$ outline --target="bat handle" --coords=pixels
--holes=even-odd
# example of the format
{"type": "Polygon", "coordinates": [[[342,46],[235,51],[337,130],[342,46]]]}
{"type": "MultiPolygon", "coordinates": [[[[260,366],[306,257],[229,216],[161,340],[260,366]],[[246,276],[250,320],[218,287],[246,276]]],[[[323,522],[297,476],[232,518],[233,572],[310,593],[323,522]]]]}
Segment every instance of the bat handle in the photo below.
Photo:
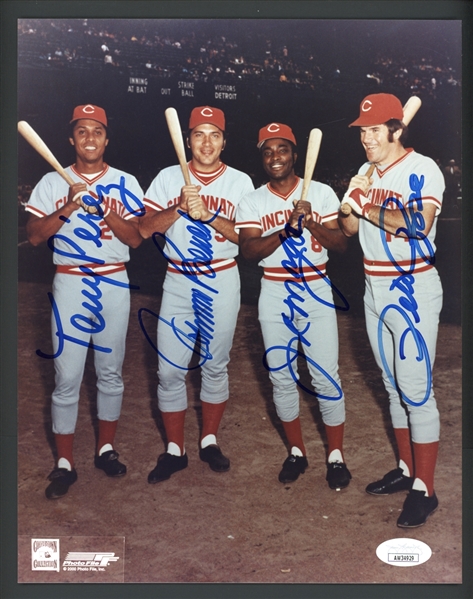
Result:
{"type": "Polygon", "coordinates": [[[369,178],[371,177],[374,172],[376,166],[375,163],[372,163],[369,168],[365,175],[366,176],[369,178]]]}
{"type": "MultiPolygon", "coordinates": [[[[193,211],[189,211],[189,214],[193,220],[200,220],[201,216],[201,212],[199,210],[195,209],[193,211]]],[[[191,183],[189,175],[188,178],[184,177],[185,179],[185,184],[187,185],[191,185],[191,183]]]]}
{"type": "MultiPolygon", "coordinates": [[[[192,185],[192,182],[190,178],[190,174],[187,165],[187,163],[185,163],[185,167],[182,168],[182,172],[184,177],[185,185],[187,186],[192,185]]],[[[200,220],[201,218],[201,212],[197,209],[193,209],[195,210],[189,211],[189,214],[193,220],[200,220]]]]}
{"type": "MultiPolygon", "coordinates": [[[[351,214],[352,210],[351,206],[347,203],[343,204],[342,204],[340,209],[343,214],[347,215],[351,214]]],[[[372,163],[369,168],[365,174],[366,177],[370,178],[374,172],[376,166],[375,163],[372,163]]]]}
{"type": "MultiPolygon", "coordinates": [[[[192,185],[192,183],[187,162],[185,159],[185,156],[181,156],[180,162],[181,170],[184,180],[186,186],[192,185]]],[[[201,216],[200,210],[193,210],[195,211],[189,212],[189,214],[193,220],[200,220],[201,216]]]]}

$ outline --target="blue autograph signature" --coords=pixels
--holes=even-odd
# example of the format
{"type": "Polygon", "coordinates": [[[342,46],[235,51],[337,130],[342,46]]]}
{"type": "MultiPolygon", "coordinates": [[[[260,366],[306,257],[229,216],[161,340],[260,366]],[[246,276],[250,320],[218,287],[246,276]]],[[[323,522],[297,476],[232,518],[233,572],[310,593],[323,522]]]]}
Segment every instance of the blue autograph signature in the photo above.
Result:
{"type": "MultiPolygon", "coordinates": [[[[85,287],[80,293],[88,300],[81,303],[82,307],[91,313],[92,317],[77,313],[72,315],[70,319],[71,324],[79,331],[93,335],[104,330],[107,325],[102,313],[103,306],[101,302],[102,295],[101,284],[105,284],[132,289],[139,289],[139,287],[115,280],[101,274],[97,274],[89,267],[83,265],[78,267],[85,276],[81,279],[85,287]]],[[[120,197],[131,213],[132,208],[125,198],[129,197],[144,208],[143,203],[130,191],[124,186],[125,178],[121,176],[120,185],[112,184],[106,187],[98,185],[96,189],[99,200],[90,195],[83,196],[83,202],[97,207],[97,214],[81,212],[76,216],[89,227],[76,227],[73,231],[75,237],[86,242],[92,242],[96,248],[102,247],[100,223],[103,219],[102,192],[109,193],[111,188],[120,189],[120,197]]],[[[65,340],[106,353],[112,353],[112,348],[100,346],[64,333],[62,321],[57,304],[51,292],[47,296],[51,304],[55,323],[57,329],[55,333],[59,340],[57,351],[53,354],[47,354],[38,349],[36,352],[38,356],[48,359],[55,359],[63,353],[65,340]]],[[[48,247],[57,254],[89,263],[100,265],[106,262],[87,253],[78,242],[62,234],[57,234],[50,237],[47,242],[48,247]],[[54,244],[55,240],[63,241],[67,249],[56,248],[54,244]]],[[[72,222],[67,218],[61,215],[60,219],[67,223],[72,222]]]]}
{"type": "Polygon", "coordinates": [[[303,217],[300,217],[297,230],[287,223],[285,227],[285,235],[280,235],[281,243],[287,257],[281,264],[293,279],[285,281],[284,285],[288,295],[284,302],[289,309],[289,315],[282,313],[282,319],[285,325],[294,336],[289,341],[286,346],[272,346],[265,351],[263,358],[263,364],[268,371],[277,371],[287,368],[296,384],[306,392],[321,399],[337,401],[343,397],[343,393],[337,382],[316,362],[297,349],[300,340],[302,346],[310,347],[310,343],[305,336],[311,325],[309,320],[303,330],[299,330],[294,321],[296,313],[306,318],[309,314],[301,307],[305,300],[298,292],[307,292],[311,298],[328,307],[341,310],[348,310],[349,306],[347,301],[326,275],[310,262],[304,254],[307,252],[301,224],[303,217]],[[319,394],[306,387],[301,383],[293,365],[299,356],[303,357],[306,361],[322,373],[334,388],[336,392],[336,396],[330,396],[319,394]],[[337,306],[321,298],[313,292],[305,278],[303,271],[304,265],[308,266],[322,278],[335,292],[342,301],[343,306],[337,306]],[[271,367],[268,363],[268,355],[275,351],[282,351],[286,359],[279,366],[271,367]]]}
{"type": "Polygon", "coordinates": [[[96,208],[99,216],[103,217],[103,201],[104,195],[108,194],[113,189],[119,190],[120,194],[120,199],[128,212],[138,217],[145,215],[145,206],[138,197],[125,187],[125,177],[121,175],[119,184],[110,184],[106,186],[98,184],[95,191],[97,198],[92,195],[88,194],[82,196],[82,201],[86,204],[96,208]],[[129,203],[128,198],[133,202],[129,203]],[[134,203],[136,207],[133,206],[134,203]]]}
{"type": "Polygon", "coordinates": [[[434,264],[435,258],[432,246],[424,233],[425,221],[421,212],[423,208],[421,191],[424,184],[424,176],[418,177],[413,173],[409,180],[411,192],[408,211],[396,198],[387,198],[381,207],[380,216],[381,238],[387,254],[392,263],[401,274],[391,282],[390,291],[396,289],[401,291],[404,295],[399,298],[399,304],[388,304],[381,313],[378,324],[378,345],[383,366],[391,383],[398,391],[405,402],[412,406],[421,406],[429,399],[432,382],[432,366],[426,343],[420,331],[415,327],[420,321],[414,287],[415,279],[413,275],[417,254],[427,264],[434,264]],[[383,327],[388,314],[394,310],[405,320],[407,326],[399,340],[399,353],[401,360],[406,360],[405,346],[407,337],[411,335],[414,341],[417,354],[411,358],[420,363],[424,363],[426,374],[426,384],[425,395],[421,401],[413,401],[398,386],[387,362],[383,344],[383,327]],[[390,203],[395,203],[402,212],[406,226],[398,229],[396,234],[403,233],[407,236],[411,249],[411,262],[407,271],[404,271],[391,254],[383,228],[386,206],[390,203]]]}
{"type": "MultiPolygon", "coordinates": [[[[176,244],[162,233],[156,231],[152,237],[154,243],[167,262],[197,286],[191,288],[191,306],[194,317],[193,323],[187,319],[184,323],[188,329],[184,330],[178,327],[174,317],[170,321],[146,308],[142,308],[137,312],[140,326],[147,340],[159,356],[173,366],[182,370],[193,370],[200,367],[213,357],[210,351],[210,344],[213,339],[215,330],[215,322],[213,308],[214,295],[219,292],[205,281],[215,279],[216,274],[210,263],[213,259],[212,236],[212,229],[206,226],[204,222],[192,220],[185,212],[179,211],[179,214],[190,222],[186,226],[187,231],[191,234],[187,257],[180,251],[176,244]],[[157,318],[171,329],[177,340],[189,349],[199,357],[198,364],[192,367],[175,363],[156,347],[145,327],[142,314],[147,313],[157,318]],[[179,258],[178,262],[168,256],[158,242],[160,237],[176,252],[179,258]]],[[[219,208],[212,219],[218,215],[219,208]]]]}
{"type": "MultiPolygon", "coordinates": [[[[110,278],[96,273],[86,266],[80,266],[80,270],[89,277],[87,278],[82,278],[82,282],[92,290],[82,289],[81,294],[90,301],[90,303],[85,301],[81,304],[84,308],[92,313],[92,317],[85,316],[77,313],[71,316],[70,321],[73,326],[78,330],[92,335],[100,332],[104,330],[106,326],[105,320],[101,312],[103,308],[101,301],[102,292],[99,286],[102,283],[132,289],[138,289],[139,287],[111,279],[110,278]]],[[[48,359],[53,359],[60,356],[64,348],[64,342],[68,341],[106,353],[112,353],[112,348],[96,345],[86,340],[85,341],[64,333],[63,327],[57,304],[52,293],[48,291],[48,296],[51,304],[57,329],[55,333],[59,340],[58,348],[55,354],[46,354],[38,349],[36,352],[38,356],[48,359]]]]}
{"type": "Polygon", "coordinates": [[[380,232],[382,243],[387,255],[394,266],[401,274],[405,274],[414,272],[416,255],[420,256],[422,260],[428,264],[435,264],[435,255],[431,243],[427,237],[423,232],[425,229],[425,220],[422,213],[422,196],[421,191],[424,184],[424,174],[419,179],[416,174],[411,174],[409,180],[410,188],[413,193],[409,196],[409,207],[407,211],[401,201],[395,198],[387,198],[382,205],[380,213],[380,232]],[[396,232],[397,235],[403,234],[408,238],[411,252],[411,262],[408,270],[406,271],[400,266],[392,255],[384,230],[384,219],[386,208],[389,204],[393,204],[402,212],[405,223],[405,227],[399,227],[396,232]],[[425,244],[425,252],[423,247],[425,244]]]}

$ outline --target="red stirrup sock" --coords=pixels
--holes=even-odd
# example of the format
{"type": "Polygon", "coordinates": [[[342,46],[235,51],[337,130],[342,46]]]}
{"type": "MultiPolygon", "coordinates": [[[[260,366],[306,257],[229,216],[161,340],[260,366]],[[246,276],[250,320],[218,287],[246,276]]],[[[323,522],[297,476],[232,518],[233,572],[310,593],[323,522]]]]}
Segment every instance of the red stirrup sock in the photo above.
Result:
{"type": "Polygon", "coordinates": [[[162,417],[166,432],[168,447],[171,442],[177,445],[180,451],[180,456],[184,455],[184,426],[186,410],[184,410],[177,412],[161,412],[162,417]]]}
{"type": "Polygon", "coordinates": [[[302,436],[301,426],[299,417],[298,417],[292,421],[288,422],[282,421],[283,426],[286,436],[288,442],[291,449],[294,447],[298,448],[301,452],[304,457],[306,452],[302,436]]]}
{"type": "MultiPolygon", "coordinates": [[[[202,410],[202,430],[200,442],[202,442],[208,435],[212,435],[216,438],[220,423],[228,401],[226,401],[216,404],[203,401],[201,402],[202,410]]],[[[206,441],[214,442],[212,438],[206,441]]]]}
{"type": "Polygon", "coordinates": [[[69,463],[72,469],[74,466],[73,453],[73,449],[74,433],[70,434],[54,434],[57,452],[58,462],[62,458],[66,459],[69,463]]]}
{"type": "Polygon", "coordinates": [[[114,445],[114,440],[118,423],[118,420],[114,421],[109,421],[99,420],[97,448],[97,455],[101,455],[105,451],[113,449],[114,445]],[[110,445],[110,447],[105,448],[104,451],[101,451],[105,445],[110,445]]]}
{"type": "Polygon", "coordinates": [[[431,443],[413,443],[414,452],[415,478],[413,485],[413,489],[423,490],[417,481],[422,481],[427,489],[428,496],[432,496],[434,492],[434,475],[438,452],[439,441],[431,443]]]}
{"type": "Polygon", "coordinates": [[[325,427],[328,443],[328,462],[339,461],[344,463],[343,452],[343,445],[344,427],[344,423],[336,426],[331,426],[325,425],[325,427]],[[331,452],[335,452],[333,456],[331,452]]]}
{"type": "Polygon", "coordinates": [[[410,432],[409,428],[394,428],[394,433],[398,449],[399,457],[399,465],[403,470],[405,476],[412,477],[414,476],[414,465],[410,432]],[[407,467],[408,472],[405,471],[407,467]]]}

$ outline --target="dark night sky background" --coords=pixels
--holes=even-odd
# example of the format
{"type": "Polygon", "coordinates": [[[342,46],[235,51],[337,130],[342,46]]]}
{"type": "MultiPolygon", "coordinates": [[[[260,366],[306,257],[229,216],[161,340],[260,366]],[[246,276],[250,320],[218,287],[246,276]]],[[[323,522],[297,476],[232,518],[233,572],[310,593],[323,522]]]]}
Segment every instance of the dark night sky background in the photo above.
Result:
{"type": "MultiPolygon", "coordinates": [[[[411,73],[422,63],[441,67],[461,81],[461,21],[358,20],[138,19],[87,19],[96,32],[103,29],[120,36],[151,39],[156,36],[185,40],[194,34],[198,41],[224,36],[237,44],[242,56],[263,56],[269,40],[272,55],[277,56],[286,44],[290,55],[303,62],[311,53],[322,77],[314,87],[284,83],[261,76],[239,80],[209,77],[208,82],[196,81],[193,98],[179,96],[178,82],[191,79],[183,72],[164,79],[144,68],[142,58],[131,68],[104,68],[99,38],[94,39],[100,59],[86,68],[58,67],[36,60],[50,36],[61,46],[64,35],[51,30],[51,19],[43,19],[38,29],[47,32],[46,39],[28,40],[29,58],[21,57],[26,38],[19,37],[18,118],[26,120],[37,130],[64,166],[73,161],[74,156],[68,141],[68,124],[74,105],[92,103],[105,107],[109,118],[110,141],[105,159],[112,165],[136,175],[145,190],[159,170],[177,162],[164,118],[165,107],[176,106],[184,128],[193,106],[208,104],[222,108],[226,113],[228,142],[222,160],[250,174],[258,186],[264,179],[255,145],[259,128],[272,121],[285,122],[293,128],[299,145],[299,175],[303,174],[306,142],[311,128],[318,127],[324,134],[314,177],[335,187],[334,183],[354,174],[365,159],[357,130],[347,127],[358,115],[360,101],[369,93],[384,92],[395,93],[404,104],[413,92],[387,73],[381,85],[365,76],[373,71],[377,56],[392,58],[394,73],[400,64],[406,65],[411,73]],[[214,100],[215,82],[235,84],[238,100],[214,100]],[[129,76],[148,77],[147,94],[127,93],[129,76]],[[172,87],[171,97],[161,96],[162,87],[172,87]]],[[[445,164],[452,158],[461,162],[461,86],[446,85],[445,79],[433,94],[430,89],[417,91],[424,104],[409,127],[409,146],[445,164]]],[[[461,222],[459,218],[439,220],[437,263],[446,292],[442,320],[460,323],[460,264],[461,222]]],[[[349,252],[342,258],[332,255],[329,265],[332,277],[351,303],[353,314],[361,315],[363,279],[358,241],[350,240],[349,252]]],[[[18,171],[20,183],[35,184],[51,167],[20,137],[18,171]]],[[[147,258],[148,244],[143,243],[130,263],[140,281],[142,291],[155,292],[159,290],[164,269],[150,271],[147,258]]],[[[37,271],[33,273],[28,265],[31,257],[19,253],[19,278],[29,280],[53,276],[50,257],[46,251],[35,248],[37,271]]],[[[242,261],[242,301],[253,303],[257,300],[260,273],[242,261]]],[[[56,21],[58,31],[69,23],[76,30],[84,30],[83,19],[56,21]]],[[[149,59],[159,63],[159,53],[150,46],[149,59]]],[[[198,59],[200,43],[193,50],[193,57],[198,59]]]]}
{"type": "MultiPolygon", "coordinates": [[[[238,101],[213,100],[211,83],[198,83],[194,98],[162,97],[159,89],[170,82],[150,75],[146,95],[126,94],[128,73],[70,68],[56,69],[26,66],[19,60],[18,118],[28,120],[65,163],[73,158],[67,143],[64,124],[68,122],[73,105],[90,102],[104,106],[109,116],[112,137],[107,156],[110,162],[137,175],[145,187],[157,170],[176,161],[162,114],[169,104],[177,107],[184,127],[190,111],[195,105],[210,103],[224,109],[227,117],[229,139],[224,159],[231,165],[257,175],[260,160],[254,150],[258,129],[273,120],[285,122],[293,127],[300,146],[300,163],[303,163],[305,143],[311,128],[320,127],[324,135],[316,175],[329,170],[354,170],[364,159],[356,132],[346,126],[357,116],[359,104],[365,94],[381,91],[395,93],[399,91],[395,81],[385,78],[381,87],[366,77],[377,54],[385,54],[402,63],[420,64],[423,58],[435,64],[448,65],[461,77],[461,25],[459,21],[302,20],[194,19],[132,20],[88,19],[94,26],[127,35],[158,35],[178,39],[193,32],[198,36],[224,36],[237,41],[243,55],[250,54],[267,38],[274,54],[287,43],[290,52],[297,44],[300,57],[312,52],[327,85],[320,85],[315,91],[284,84],[268,84],[263,77],[237,82],[238,101]],[[335,83],[330,79],[337,68],[340,72],[335,83]]],[[[410,140],[417,150],[445,162],[451,158],[460,159],[461,88],[447,90],[445,85],[436,98],[420,93],[424,105],[412,123],[410,140]]],[[[20,179],[31,177],[37,179],[46,168],[20,141],[20,179]]],[[[408,99],[410,91],[403,88],[398,95],[403,103],[408,99]]],[[[75,24],[82,23],[81,19],[73,21],[61,20],[75,24]]],[[[45,27],[52,19],[45,19],[45,27]]]]}

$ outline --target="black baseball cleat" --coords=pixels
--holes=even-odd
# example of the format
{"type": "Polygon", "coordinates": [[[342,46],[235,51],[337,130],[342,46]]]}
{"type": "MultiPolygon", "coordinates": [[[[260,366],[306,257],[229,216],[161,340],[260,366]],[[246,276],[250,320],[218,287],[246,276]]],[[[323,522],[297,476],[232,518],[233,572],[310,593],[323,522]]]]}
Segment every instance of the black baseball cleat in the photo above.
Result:
{"type": "Polygon", "coordinates": [[[156,467],[148,474],[148,483],[153,484],[169,479],[174,473],[184,469],[188,466],[188,459],[187,454],[180,456],[173,455],[166,452],[159,456],[156,467]]]}
{"type": "Polygon", "coordinates": [[[283,464],[282,469],[279,474],[279,481],[282,483],[287,483],[294,482],[298,478],[300,474],[303,474],[308,466],[308,462],[306,456],[297,456],[291,455],[286,458],[283,464]]]}
{"type": "Polygon", "coordinates": [[[367,493],[374,495],[387,495],[411,489],[413,482],[413,478],[405,476],[401,468],[397,468],[389,472],[380,480],[369,484],[365,489],[367,493]]]}
{"type": "Polygon", "coordinates": [[[218,472],[224,472],[230,470],[230,461],[222,452],[218,446],[213,444],[199,450],[199,456],[201,460],[209,464],[209,466],[213,471],[218,472]]]}
{"type": "Polygon", "coordinates": [[[70,471],[64,468],[56,468],[49,474],[48,478],[51,482],[45,490],[45,494],[48,499],[57,499],[67,494],[69,488],[77,479],[77,473],[74,468],[70,471]]]}
{"type": "Polygon", "coordinates": [[[119,454],[114,450],[110,450],[105,452],[99,456],[95,456],[94,460],[94,464],[96,468],[103,470],[107,476],[112,477],[118,477],[122,476],[126,474],[127,470],[126,466],[118,460],[119,454]]]}
{"type": "Polygon", "coordinates": [[[437,510],[439,503],[435,493],[431,496],[427,496],[424,491],[411,489],[405,500],[401,514],[397,521],[397,526],[403,528],[413,528],[421,526],[426,522],[429,516],[437,510]]]}
{"type": "Polygon", "coordinates": [[[349,484],[352,477],[345,463],[340,462],[327,463],[327,472],[326,479],[330,488],[333,489],[341,489],[346,488],[349,484]]]}

